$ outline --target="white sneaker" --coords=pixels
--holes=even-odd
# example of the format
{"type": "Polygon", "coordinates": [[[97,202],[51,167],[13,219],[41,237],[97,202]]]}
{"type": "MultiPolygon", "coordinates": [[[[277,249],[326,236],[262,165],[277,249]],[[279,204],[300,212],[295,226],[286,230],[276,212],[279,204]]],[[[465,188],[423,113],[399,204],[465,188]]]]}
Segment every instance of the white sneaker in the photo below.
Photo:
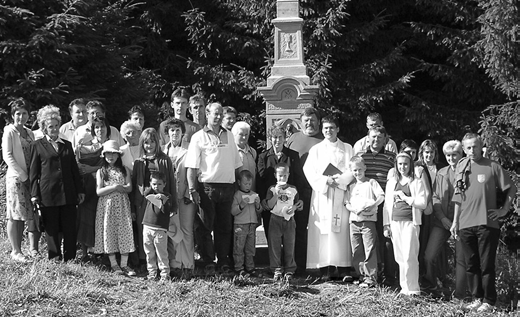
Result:
{"type": "Polygon", "coordinates": [[[465,308],[470,311],[476,311],[482,304],[482,303],[481,299],[475,299],[475,300],[466,306],[465,308]]]}
{"type": "Polygon", "coordinates": [[[477,310],[477,313],[486,313],[493,312],[494,308],[495,307],[487,303],[483,303],[477,310]]]}

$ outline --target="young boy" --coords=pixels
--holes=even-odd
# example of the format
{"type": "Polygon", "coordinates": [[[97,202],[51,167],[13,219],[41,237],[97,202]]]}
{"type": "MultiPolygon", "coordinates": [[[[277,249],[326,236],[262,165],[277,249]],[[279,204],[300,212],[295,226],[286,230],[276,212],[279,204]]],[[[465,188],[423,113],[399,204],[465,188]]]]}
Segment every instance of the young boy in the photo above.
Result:
{"type": "Polygon", "coordinates": [[[235,265],[235,271],[241,276],[245,276],[249,274],[254,274],[255,263],[254,265],[255,245],[256,229],[258,225],[258,217],[261,212],[260,199],[257,193],[251,190],[253,179],[253,174],[248,170],[242,170],[239,174],[238,184],[239,188],[234,195],[231,212],[234,217],[234,235],[233,254],[235,265]]]}
{"type": "Polygon", "coordinates": [[[298,190],[292,185],[286,184],[289,177],[289,167],[286,163],[280,162],[275,167],[275,175],[277,183],[269,188],[265,199],[265,206],[271,210],[270,227],[268,235],[269,243],[269,257],[271,270],[274,271],[274,281],[280,281],[285,270],[285,281],[290,282],[296,269],[296,264],[294,259],[295,233],[296,224],[293,217],[296,210],[302,210],[303,206],[303,201],[299,199],[298,190]],[[282,268],[282,245],[283,247],[284,259],[283,257],[284,268],[282,268]]]}
{"type": "Polygon", "coordinates": [[[167,281],[170,276],[170,270],[168,254],[168,236],[167,232],[169,227],[170,217],[173,213],[169,194],[164,192],[164,188],[166,183],[166,178],[163,173],[152,171],[150,174],[150,189],[145,190],[146,206],[143,221],[143,245],[146,256],[148,275],[148,280],[155,280],[157,275],[157,267],[160,270],[161,282],[167,281]]]}
{"type": "Polygon", "coordinates": [[[348,186],[346,194],[345,206],[350,212],[350,227],[351,243],[353,255],[353,265],[356,272],[360,277],[361,287],[370,287],[375,286],[377,279],[377,254],[375,246],[377,233],[376,229],[377,213],[377,206],[381,204],[384,200],[384,191],[376,180],[365,177],[366,166],[363,159],[359,156],[353,156],[349,163],[349,167],[356,181],[348,186]]]}

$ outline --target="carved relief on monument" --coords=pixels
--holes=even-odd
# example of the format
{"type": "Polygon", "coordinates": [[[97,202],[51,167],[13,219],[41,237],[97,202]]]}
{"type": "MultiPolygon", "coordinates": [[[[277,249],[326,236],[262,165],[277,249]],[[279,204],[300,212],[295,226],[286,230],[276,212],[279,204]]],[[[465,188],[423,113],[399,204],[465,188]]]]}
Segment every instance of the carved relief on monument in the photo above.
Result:
{"type": "Polygon", "coordinates": [[[279,55],[281,59],[297,58],[297,47],[298,49],[297,37],[296,33],[286,33],[280,32],[280,37],[279,35],[280,41],[278,48],[279,47],[280,51],[279,55]]]}
{"type": "Polygon", "coordinates": [[[296,100],[297,96],[297,92],[294,89],[290,88],[285,88],[281,93],[281,100],[296,100]]]}
{"type": "Polygon", "coordinates": [[[309,103],[300,103],[297,107],[297,109],[304,109],[308,107],[313,107],[313,104],[309,103]]]}
{"type": "Polygon", "coordinates": [[[267,110],[283,110],[283,108],[275,106],[274,104],[270,103],[268,103],[267,106],[267,110]]]}

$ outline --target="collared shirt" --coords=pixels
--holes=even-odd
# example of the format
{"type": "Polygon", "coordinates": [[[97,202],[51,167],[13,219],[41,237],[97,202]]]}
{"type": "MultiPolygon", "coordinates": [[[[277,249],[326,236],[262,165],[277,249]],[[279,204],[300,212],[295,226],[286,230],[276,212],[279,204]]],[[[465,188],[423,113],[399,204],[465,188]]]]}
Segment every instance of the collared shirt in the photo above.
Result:
{"type": "Polygon", "coordinates": [[[197,132],[192,136],[185,162],[185,167],[190,168],[199,169],[199,181],[211,183],[235,183],[235,169],[241,167],[242,163],[232,134],[224,129],[220,127],[218,134],[216,134],[206,126],[197,132]]]}
{"type": "Polygon", "coordinates": [[[45,137],[53,147],[57,153],[59,151],[59,147],[58,143],[65,144],[61,138],[59,136],[56,140],[52,140],[50,136],[49,135],[45,135],[45,137]]]}
{"type": "Polygon", "coordinates": [[[369,147],[365,153],[356,153],[356,155],[360,156],[364,159],[366,167],[365,177],[376,180],[383,189],[386,188],[387,177],[389,170],[393,168],[395,160],[396,154],[392,152],[382,148],[379,152],[372,152],[369,147]]]}
{"type": "Polygon", "coordinates": [[[78,127],[75,126],[72,120],[70,121],[65,123],[61,126],[59,130],[60,134],[60,137],[71,142],[72,142],[73,137],[75,132],[78,127]]]}
{"type": "MultiPolygon", "coordinates": [[[[370,146],[369,136],[365,136],[356,142],[353,147],[354,151],[354,153],[365,152],[367,151],[370,146]]],[[[398,149],[396,144],[393,140],[389,138],[387,143],[385,146],[385,150],[392,152],[396,154],[398,153],[398,149]]]]}

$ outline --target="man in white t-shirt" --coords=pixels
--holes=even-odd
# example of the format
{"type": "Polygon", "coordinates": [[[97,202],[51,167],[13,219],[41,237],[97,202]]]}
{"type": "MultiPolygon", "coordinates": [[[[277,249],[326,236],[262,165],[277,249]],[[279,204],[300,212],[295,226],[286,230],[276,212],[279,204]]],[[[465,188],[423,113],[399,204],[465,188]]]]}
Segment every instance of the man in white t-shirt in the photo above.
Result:
{"type": "Polygon", "coordinates": [[[223,109],[220,103],[215,102],[208,105],[206,109],[207,125],[192,135],[184,165],[188,168],[187,176],[191,200],[199,205],[199,216],[203,225],[197,226],[196,233],[202,259],[208,270],[214,267],[213,260],[216,252],[218,260],[218,265],[223,273],[231,273],[230,258],[232,247],[232,221],[231,208],[234,192],[235,175],[242,164],[232,133],[221,127],[223,115],[223,109]],[[214,231],[214,244],[211,238],[211,231],[214,231]]]}

